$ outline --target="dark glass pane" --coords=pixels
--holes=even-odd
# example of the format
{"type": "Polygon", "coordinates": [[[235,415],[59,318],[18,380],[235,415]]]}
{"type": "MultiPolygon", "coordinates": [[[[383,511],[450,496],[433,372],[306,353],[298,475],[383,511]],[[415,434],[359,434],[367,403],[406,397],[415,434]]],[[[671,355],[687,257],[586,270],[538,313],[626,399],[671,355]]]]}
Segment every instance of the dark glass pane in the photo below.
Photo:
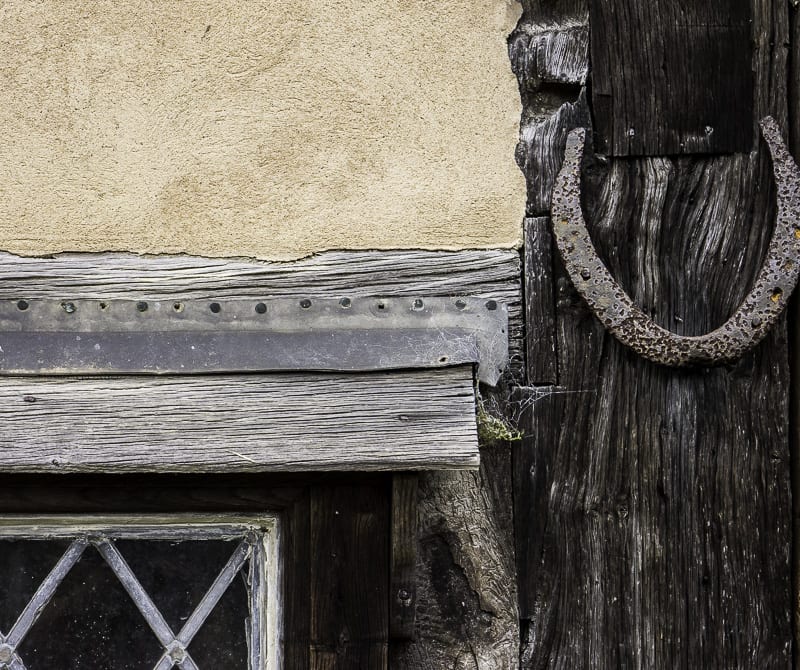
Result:
{"type": "Polygon", "coordinates": [[[241,541],[165,541],[117,540],[115,545],[173,630],[177,634],[215,580],[241,541]]]}
{"type": "MultiPolygon", "coordinates": [[[[58,588],[18,650],[27,670],[151,670],[163,653],[163,648],[115,574],[93,546],[89,546],[58,588]]],[[[177,634],[232,555],[240,541],[185,541],[119,540],[114,543],[177,636],[177,634]]],[[[189,652],[201,670],[247,670],[247,628],[249,616],[247,576],[250,563],[246,563],[188,647],[189,652]]],[[[7,632],[38,587],[69,546],[70,540],[0,540],[0,631],[7,632]]]]}
{"type": "Polygon", "coordinates": [[[247,627],[249,623],[249,609],[246,579],[249,563],[245,565],[217,606],[211,613],[189,647],[189,651],[201,670],[248,670],[247,652],[247,627]]]}
{"type": "MultiPolygon", "coordinates": [[[[120,540],[115,544],[174,632],[178,633],[228,561],[242,540],[238,539],[233,541],[150,541],[120,540]]],[[[246,621],[249,617],[249,605],[245,578],[250,564],[246,563],[187,650],[201,669],[247,670],[247,650],[246,621]]]]}
{"type": "Polygon", "coordinates": [[[28,602],[69,546],[71,541],[54,541],[31,543],[30,541],[0,540],[0,632],[7,634],[28,602]]]}
{"type": "MultiPolygon", "coordinates": [[[[151,670],[161,656],[162,647],[111,569],[93,547],[88,547],[81,558],[64,580],[19,649],[20,655],[28,670],[151,670]]],[[[32,551],[40,550],[42,542],[30,542],[32,551]]]]}

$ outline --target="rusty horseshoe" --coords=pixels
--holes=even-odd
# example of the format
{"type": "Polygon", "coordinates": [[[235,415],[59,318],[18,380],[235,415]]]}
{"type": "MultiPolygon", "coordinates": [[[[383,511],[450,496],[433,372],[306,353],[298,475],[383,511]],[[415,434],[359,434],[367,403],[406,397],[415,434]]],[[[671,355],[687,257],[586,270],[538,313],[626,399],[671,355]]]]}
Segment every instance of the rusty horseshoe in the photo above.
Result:
{"type": "Polygon", "coordinates": [[[773,117],[766,117],[760,123],[762,134],[770,149],[777,192],[777,219],[765,260],[752,289],[732,316],[719,328],[700,336],[684,336],[676,334],[658,325],[641,311],[613,277],[598,256],[586,227],[580,204],[580,166],[587,132],[581,127],[569,132],[563,165],[556,179],[552,197],[552,217],[555,240],[574,286],[606,328],[622,343],[653,362],[674,367],[727,362],[737,359],[762,340],[783,311],[797,282],[800,264],[800,172],[782,139],[779,127],[773,117]]]}

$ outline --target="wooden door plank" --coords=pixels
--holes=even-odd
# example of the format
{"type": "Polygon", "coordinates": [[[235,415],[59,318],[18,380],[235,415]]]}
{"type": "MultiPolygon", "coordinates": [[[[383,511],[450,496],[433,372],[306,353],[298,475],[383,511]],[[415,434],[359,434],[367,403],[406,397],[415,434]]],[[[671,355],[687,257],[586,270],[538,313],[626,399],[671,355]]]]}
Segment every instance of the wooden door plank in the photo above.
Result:
{"type": "Polygon", "coordinates": [[[526,365],[528,385],[556,385],[558,378],[556,344],[555,335],[555,303],[552,266],[552,236],[550,230],[550,220],[546,217],[526,218],[525,225],[524,272],[526,328],[526,365]]]}
{"type": "Polygon", "coordinates": [[[369,487],[329,486],[315,487],[311,494],[311,544],[313,555],[311,570],[311,667],[329,670],[385,670],[389,630],[389,536],[390,482],[385,481],[383,485],[369,487]]]}
{"type": "Polygon", "coordinates": [[[596,127],[598,152],[617,156],[749,152],[754,145],[753,88],[751,36],[751,4],[749,0],[691,1],[657,0],[643,3],[638,0],[606,0],[590,3],[592,78],[592,105],[596,127]]]}
{"type": "Polygon", "coordinates": [[[397,473],[392,476],[390,580],[389,594],[390,598],[390,638],[404,640],[413,639],[415,634],[416,612],[416,578],[418,511],[418,473],[397,473]]]}

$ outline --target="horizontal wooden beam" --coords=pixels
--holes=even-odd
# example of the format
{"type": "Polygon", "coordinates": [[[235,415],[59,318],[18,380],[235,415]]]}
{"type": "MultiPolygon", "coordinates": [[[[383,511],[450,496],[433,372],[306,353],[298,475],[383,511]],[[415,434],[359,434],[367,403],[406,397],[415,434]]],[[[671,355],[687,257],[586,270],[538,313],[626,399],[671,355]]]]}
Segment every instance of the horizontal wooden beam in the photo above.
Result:
{"type": "Polygon", "coordinates": [[[267,262],[237,259],[216,259],[186,256],[144,256],[122,253],[94,254],[63,254],[46,258],[32,258],[0,253],[0,300],[26,300],[50,298],[68,301],[85,299],[186,300],[262,299],[288,297],[325,298],[457,296],[468,295],[496,300],[508,306],[510,368],[521,373],[523,338],[520,274],[522,260],[516,250],[471,250],[454,252],[407,250],[372,252],[328,252],[293,262],[267,262]]]}
{"type": "Polygon", "coordinates": [[[463,469],[479,465],[472,369],[468,365],[441,370],[343,374],[338,373],[246,375],[214,375],[187,377],[47,378],[0,378],[0,472],[257,472],[262,471],[463,469]]]}
{"type": "MultiPolygon", "coordinates": [[[[478,462],[473,378],[471,366],[436,370],[341,374],[327,373],[105,377],[89,379],[36,377],[28,379],[0,376],[0,472],[238,472],[473,468],[478,462]]],[[[0,253],[0,300],[29,301],[52,299],[68,301],[129,299],[155,301],[302,298],[474,296],[507,304],[511,379],[521,377],[523,336],[519,254],[512,250],[445,252],[421,251],[359,252],[328,252],[292,263],[176,256],[149,257],[132,254],[64,254],[49,258],[27,258],[0,253]]]]}

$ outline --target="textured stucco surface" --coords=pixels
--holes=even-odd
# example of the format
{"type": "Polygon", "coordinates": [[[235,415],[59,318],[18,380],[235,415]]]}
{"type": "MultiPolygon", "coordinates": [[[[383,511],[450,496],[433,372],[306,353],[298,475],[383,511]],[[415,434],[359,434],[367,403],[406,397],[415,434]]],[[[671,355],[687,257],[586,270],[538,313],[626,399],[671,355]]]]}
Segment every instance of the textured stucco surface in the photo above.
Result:
{"type": "Polygon", "coordinates": [[[513,160],[520,113],[519,98],[504,43],[519,14],[514,0],[247,0],[130,1],[8,0],[0,8],[0,248],[21,254],[114,250],[288,259],[327,249],[509,247],[518,243],[524,207],[524,181],[513,160]]]}

